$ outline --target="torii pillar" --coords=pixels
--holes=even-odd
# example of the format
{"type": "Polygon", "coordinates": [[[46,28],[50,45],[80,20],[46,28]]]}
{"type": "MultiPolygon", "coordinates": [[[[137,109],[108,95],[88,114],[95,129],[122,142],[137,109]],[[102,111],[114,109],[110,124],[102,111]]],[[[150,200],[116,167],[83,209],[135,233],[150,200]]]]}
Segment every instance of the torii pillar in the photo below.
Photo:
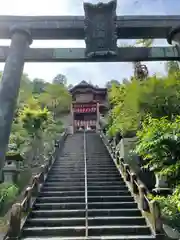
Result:
{"type": "Polygon", "coordinates": [[[180,46],[180,26],[178,26],[176,27],[171,29],[171,30],[168,35],[167,40],[169,44],[171,44],[176,43],[174,44],[180,46]]]}
{"type": "Polygon", "coordinates": [[[32,39],[29,30],[23,27],[19,26],[15,26],[10,30],[11,36],[11,43],[8,57],[7,57],[3,74],[2,79],[0,82],[0,179],[2,182],[3,178],[2,170],[4,166],[5,158],[6,153],[13,120],[18,96],[20,87],[20,83],[24,65],[24,58],[27,47],[32,43],[32,39]]]}
{"type": "MultiPolygon", "coordinates": [[[[176,26],[178,27],[172,28],[167,37],[167,40],[169,44],[173,44],[178,47],[177,48],[178,52],[180,52],[180,26],[176,26]]],[[[180,63],[178,60],[178,64],[180,68],[180,63]]]]}

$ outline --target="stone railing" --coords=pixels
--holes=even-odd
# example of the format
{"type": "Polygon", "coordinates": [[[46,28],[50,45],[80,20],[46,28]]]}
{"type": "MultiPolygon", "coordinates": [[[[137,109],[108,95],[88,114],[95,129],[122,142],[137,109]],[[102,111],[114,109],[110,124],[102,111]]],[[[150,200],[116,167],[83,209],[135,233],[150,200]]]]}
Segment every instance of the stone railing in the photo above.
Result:
{"type": "Polygon", "coordinates": [[[60,150],[63,146],[63,142],[68,134],[66,130],[61,136],[60,140],[55,142],[55,146],[54,152],[50,157],[46,164],[41,166],[41,170],[40,173],[33,177],[32,184],[28,187],[26,189],[24,193],[24,197],[22,201],[20,203],[16,203],[12,205],[11,211],[9,224],[7,233],[6,234],[3,239],[4,240],[19,239],[21,229],[26,220],[27,217],[31,210],[37,196],[40,190],[42,185],[46,179],[48,173],[57,157],[60,150]]]}
{"type": "Polygon", "coordinates": [[[129,165],[125,163],[123,158],[120,157],[120,154],[112,144],[109,144],[107,139],[105,135],[101,131],[100,135],[103,141],[106,146],[108,151],[121,174],[129,189],[133,195],[135,200],[137,203],[143,215],[146,219],[146,220],[149,226],[150,225],[152,230],[155,235],[161,239],[164,239],[165,234],[163,228],[163,224],[161,216],[161,212],[160,207],[157,201],[151,200],[148,198],[148,194],[149,194],[148,190],[143,183],[139,180],[137,176],[131,169],[129,165]]]}

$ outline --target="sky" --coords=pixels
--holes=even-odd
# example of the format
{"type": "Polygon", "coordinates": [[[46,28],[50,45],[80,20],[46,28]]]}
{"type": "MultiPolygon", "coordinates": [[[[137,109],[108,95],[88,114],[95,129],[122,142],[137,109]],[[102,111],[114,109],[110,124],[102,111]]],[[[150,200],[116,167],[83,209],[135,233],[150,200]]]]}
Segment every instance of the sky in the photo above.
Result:
{"type": "MultiPolygon", "coordinates": [[[[40,78],[50,82],[57,74],[61,73],[67,76],[68,83],[74,85],[83,80],[89,81],[102,87],[108,80],[115,79],[120,81],[124,78],[129,78],[133,73],[132,63],[25,63],[24,72],[28,74],[31,79],[36,78],[40,78]]],[[[0,15],[66,15],[84,15],[83,10],[83,0],[8,0],[1,2],[0,15]]],[[[180,14],[180,0],[118,0],[117,15],[176,15],[180,14]]],[[[62,41],[58,40],[50,41],[42,41],[34,41],[31,47],[47,48],[50,47],[56,48],[57,47],[85,47],[84,41],[62,41]]],[[[146,63],[151,74],[156,73],[161,74],[165,74],[164,62],[144,62],[146,63]]],[[[167,46],[166,40],[155,40],[154,45],[157,46],[167,46]]],[[[0,40],[0,45],[10,45],[10,40],[0,40]]],[[[0,62],[0,71],[4,69],[4,64],[0,62]]],[[[130,43],[132,42],[122,40],[118,43],[130,43]]],[[[94,3],[100,2],[97,0],[89,0],[89,2],[94,3]]],[[[108,2],[108,0],[102,0],[102,2],[108,2]]]]}

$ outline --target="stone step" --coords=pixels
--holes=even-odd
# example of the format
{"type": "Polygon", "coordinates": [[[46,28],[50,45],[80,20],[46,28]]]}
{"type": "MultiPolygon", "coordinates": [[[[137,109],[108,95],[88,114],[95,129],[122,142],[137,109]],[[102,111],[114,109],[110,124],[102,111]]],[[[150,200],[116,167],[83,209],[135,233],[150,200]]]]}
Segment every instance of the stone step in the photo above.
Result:
{"type": "Polygon", "coordinates": [[[113,177],[113,176],[121,178],[123,177],[121,177],[119,172],[113,173],[107,173],[101,172],[103,173],[97,173],[99,174],[89,172],[87,177],[93,177],[91,178],[99,176],[97,177],[113,177]]]}
{"type": "MultiPolygon", "coordinates": [[[[60,181],[64,182],[72,180],[75,181],[85,181],[85,177],[83,176],[84,177],[78,176],[80,177],[76,176],[78,177],[70,176],[63,176],[65,177],[60,176],[58,177],[51,176],[47,177],[46,181],[60,181]]],[[[119,176],[114,176],[110,177],[106,176],[107,177],[100,177],[99,176],[92,178],[93,177],[89,177],[87,178],[88,182],[92,182],[96,181],[94,182],[101,181],[118,181],[124,183],[123,179],[119,176]]]]}
{"type": "Polygon", "coordinates": [[[34,209],[39,210],[47,210],[51,209],[56,210],[64,210],[79,209],[85,209],[85,204],[83,203],[76,202],[73,202],[69,203],[35,203],[34,208],[34,209]]]}
{"type": "Polygon", "coordinates": [[[97,217],[88,217],[88,225],[89,227],[93,226],[110,225],[119,225],[117,226],[132,225],[145,226],[146,224],[146,222],[144,218],[140,216],[141,217],[120,217],[122,216],[114,217],[109,217],[111,216],[105,217],[99,217],[95,216],[97,217]]]}
{"type": "Polygon", "coordinates": [[[56,171],[52,172],[47,176],[74,176],[72,175],[77,176],[75,175],[79,176],[84,177],[85,173],[86,172],[82,171],[75,170],[73,171],[69,172],[71,171],[62,171],[64,172],[58,171],[60,172],[56,171]]]}
{"type": "MultiPolygon", "coordinates": [[[[64,226],[62,227],[26,227],[24,228],[22,233],[22,237],[27,237],[25,236],[31,237],[35,237],[44,236],[48,237],[55,236],[60,236],[58,237],[64,236],[68,237],[69,236],[85,236],[85,226],[64,226]]],[[[109,237],[115,235],[124,235],[124,239],[127,239],[125,235],[151,235],[151,233],[148,227],[144,226],[122,226],[112,225],[104,226],[106,225],[102,226],[89,226],[88,231],[89,236],[98,236],[109,235],[109,237]]]]}
{"type": "MultiPolygon", "coordinates": [[[[52,169],[53,168],[61,169],[70,168],[68,169],[77,168],[84,169],[85,166],[84,163],[78,164],[79,165],[75,164],[71,163],[73,164],[63,164],[65,165],[59,164],[53,165],[52,169]]],[[[87,168],[91,168],[93,169],[98,168],[102,169],[100,168],[108,169],[108,168],[112,169],[116,169],[116,166],[115,165],[107,164],[101,163],[103,164],[95,165],[90,164],[88,165],[87,163],[87,168]]]]}
{"type": "MultiPolygon", "coordinates": [[[[92,236],[88,238],[85,239],[87,240],[125,240],[124,237],[125,236],[121,236],[117,235],[118,236],[94,236],[94,237],[92,236]]],[[[142,235],[134,236],[126,235],[126,240],[154,240],[155,238],[155,236],[149,235],[142,235]]],[[[62,237],[59,239],[59,237],[51,237],[51,240],[60,240],[60,239],[63,240],[83,240],[86,238],[82,237],[62,237]]],[[[42,237],[33,239],[28,237],[27,238],[23,238],[20,240],[49,240],[49,238],[47,237],[42,237]]]]}
{"type": "MultiPolygon", "coordinates": [[[[26,222],[25,228],[26,227],[30,227],[34,226],[39,227],[48,227],[75,226],[81,226],[85,224],[85,217],[77,218],[69,218],[71,217],[65,218],[56,218],[53,216],[54,217],[46,218],[29,218],[26,222]]],[[[146,224],[145,219],[142,217],[111,217],[107,216],[109,217],[89,217],[88,220],[88,226],[95,226],[108,225],[106,224],[113,225],[123,226],[126,225],[132,225],[145,226],[146,224]]]]}
{"type": "MultiPolygon", "coordinates": [[[[70,169],[66,168],[62,168],[58,170],[59,169],[53,168],[55,169],[51,169],[50,173],[52,174],[53,173],[60,173],[58,174],[64,173],[68,173],[68,174],[76,172],[80,173],[84,173],[85,169],[84,168],[80,169],[81,168],[72,168],[70,169]]],[[[118,173],[117,169],[112,169],[108,168],[110,169],[106,168],[108,169],[101,168],[101,169],[94,168],[90,169],[92,168],[87,168],[87,173],[92,173],[96,174],[103,173],[109,174],[107,173],[112,174],[116,174],[118,173]]]]}
{"type": "Polygon", "coordinates": [[[66,167],[67,168],[62,168],[56,169],[58,168],[51,169],[51,173],[56,173],[56,172],[60,174],[65,172],[66,174],[66,172],[70,173],[75,172],[83,173],[85,170],[85,168],[81,168],[77,167],[78,168],[74,167],[70,168],[70,169],[66,167]]]}
{"type": "Polygon", "coordinates": [[[70,166],[63,166],[65,167],[61,166],[53,166],[51,170],[62,171],[66,170],[71,171],[75,170],[73,169],[77,169],[83,171],[84,171],[85,167],[84,165],[79,166],[75,166],[74,165],[70,166]]]}
{"type": "MultiPolygon", "coordinates": [[[[98,196],[102,197],[109,196],[121,196],[119,197],[129,196],[127,197],[131,196],[131,193],[126,191],[121,190],[119,191],[113,190],[105,191],[101,190],[97,191],[96,190],[94,191],[88,191],[88,197],[90,196],[94,196],[98,197],[98,196]]],[[[70,191],[44,191],[44,190],[39,193],[39,194],[40,197],[45,196],[43,197],[50,196],[81,196],[85,196],[85,191],[74,191],[73,189],[70,191]]]]}
{"type": "Polygon", "coordinates": [[[126,235],[151,235],[151,231],[150,231],[149,227],[145,226],[133,225],[127,225],[123,226],[119,225],[103,225],[101,226],[88,226],[88,232],[89,236],[101,236],[105,235],[109,236],[118,235],[124,235],[124,239],[126,239],[126,235]]]}
{"type": "Polygon", "coordinates": [[[44,186],[42,187],[42,191],[72,191],[70,190],[79,191],[83,191],[85,190],[85,186],[53,186],[47,185],[49,186],[44,186]]]}
{"type": "Polygon", "coordinates": [[[88,196],[88,203],[95,202],[108,202],[115,201],[130,202],[134,202],[134,200],[132,196],[88,196]]]}
{"type": "Polygon", "coordinates": [[[77,218],[75,217],[81,218],[85,218],[85,209],[79,209],[63,210],[64,209],[60,210],[56,210],[50,209],[52,210],[34,210],[30,213],[30,217],[33,218],[51,218],[53,216],[55,218],[77,218]]]}
{"type": "Polygon", "coordinates": [[[89,176],[89,173],[96,173],[98,175],[100,173],[106,173],[117,174],[118,173],[117,169],[107,169],[109,168],[105,169],[101,168],[102,169],[98,168],[100,169],[96,168],[87,168],[87,172],[89,176]]]}
{"type": "Polygon", "coordinates": [[[116,170],[117,172],[117,170],[116,166],[112,165],[110,165],[110,164],[106,166],[102,163],[101,165],[96,165],[92,166],[92,164],[87,165],[87,169],[91,169],[91,170],[95,169],[99,169],[99,170],[103,169],[108,170],[108,169],[112,170],[116,170]]]}
{"type": "Polygon", "coordinates": [[[136,208],[137,206],[138,205],[134,202],[125,202],[113,201],[109,202],[111,201],[107,202],[88,202],[88,209],[104,209],[102,208],[108,209],[106,208],[111,209],[122,208],[126,209],[131,208],[136,208]]]}
{"type": "Polygon", "coordinates": [[[80,179],[71,177],[67,178],[62,178],[58,179],[58,178],[49,177],[46,179],[46,183],[50,183],[54,182],[55,183],[60,183],[58,182],[64,183],[62,184],[69,182],[67,183],[72,182],[82,182],[80,183],[85,182],[85,178],[78,178],[80,179]]]}
{"type": "MultiPolygon", "coordinates": [[[[89,209],[88,212],[88,217],[120,217],[141,217],[141,211],[135,208],[130,208],[132,209],[89,209]]],[[[34,210],[30,213],[30,217],[33,218],[37,217],[42,218],[51,218],[52,216],[56,218],[73,217],[71,218],[79,217],[77,218],[85,217],[85,209],[73,209],[69,210],[34,210]]]]}
{"type": "Polygon", "coordinates": [[[43,197],[52,196],[68,197],[69,195],[69,197],[76,196],[85,196],[85,191],[75,191],[71,190],[73,191],[42,191],[39,195],[39,197],[43,197]]]}
{"type": "Polygon", "coordinates": [[[85,203],[85,196],[78,196],[80,197],[76,196],[63,197],[55,196],[50,196],[46,197],[44,196],[42,197],[38,197],[36,201],[36,203],[53,203],[51,204],[56,203],[65,203],[69,202],[67,203],[74,202],[81,203],[85,203]]]}
{"type": "MultiPolygon", "coordinates": [[[[85,203],[85,196],[75,196],[63,197],[55,196],[51,195],[53,196],[42,196],[37,198],[36,203],[55,203],[60,202],[58,203],[75,202],[81,202],[85,203]]],[[[99,202],[110,202],[112,201],[133,202],[134,200],[132,196],[88,196],[88,203],[99,202]]]]}
{"type": "Polygon", "coordinates": [[[32,226],[39,227],[55,227],[72,226],[85,226],[85,217],[80,218],[74,217],[76,218],[69,218],[71,217],[65,218],[55,218],[54,216],[50,218],[31,218],[26,221],[26,223],[25,227],[34,227],[32,226]]]}
{"type": "Polygon", "coordinates": [[[49,181],[44,183],[44,187],[49,186],[62,186],[66,187],[67,186],[71,186],[73,189],[73,186],[83,186],[86,184],[84,182],[76,181],[76,182],[72,180],[71,181],[61,182],[55,181],[57,182],[49,182],[49,181]]]}
{"type": "Polygon", "coordinates": [[[111,177],[113,178],[109,178],[108,177],[104,178],[87,178],[88,185],[90,183],[95,183],[93,182],[98,183],[96,182],[103,183],[104,181],[105,185],[107,181],[107,183],[111,183],[112,185],[112,182],[114,186],[114,184],[117,185],[115,183],[123,185],[124,184],[125,184],[123,180],[122,179],[117,177],[118,178],[111,177]]]}
{"type": "Polygon", "coordinates": [[[67,177],[82,178],[84,178],[85,175],[84,172],[82,173],[75,172],[71,173],[60,173],[56,172],[54,173],[50,173],[49,172],[48,177],[52,177],[57,178],[62,177],[66,178],[67,177]]]}
{"type": "MultiPolygon", "coordinates": [[[[116,187],[116,186],[120,188],[118,189],[127,189],[127,188],[124,183],[123,183],[119,181],[106,181],[98,182],[100,181],[95,182],[96,181],[92,182],[88,182],[88,189],[90,189],[92,187],[99,187],[97,186],[101,187],[102,186],[104,190],[105,187],[109,187],[111,186],[116,187]]],[[[65,186],[63,187],[70,186],[85,186],[85,182],[83,181],[76,181],[71,180],[69,181],[64,182],[60,181],[49,181],[44,183],[44,187],[51,186],[65,186]]]]}
{"type": "Polygon", "coordinates": [[[90,191],[88,188],[88,196],[131,196],[131,193],[129,191],[125,190],[98,190],[90,191]]]}
{"type": "Polygon", "coordinates": [[[68,237],[83,236],[81,237],[85,236],[85,226],[74,226],[68,227],[70,226],[66,226],[62,227],[26,227],[24,228],[22,233],[22,237],[37,237],[35,238],[42,237],[48,237],[50,238],[52,236],[59,236],[59,238],[62,236],[68,237]]]}
{"type": "Polygon", "coordinates": [[[136,217],[142,216],[140,210],[135,207],[134,208],[130,208],[126,209],[118,208],[110,209],[106,208],[92,209],[88,209],[88,217],[95,217],[99,216],[100,217],[104,216],[119,217],[117,216],[126,217],[128,216],[133,217],[135,216],[136,217]]]}
{"type": "MultiPolygon", "coordinates": [[[[44,186],[53,185],[65,186],[69,185],[69,184],[73,186],[73,185],[77,185],[81,186],[85,184],[85,179],[84,181],[80,179],[67,179],[66,181],[56,180],[58,179],[52,180],[51,179],[47,181],[44,184],[44,186]]],[[[105,185],[107,186],[112,185],[117,186],[115,185],[125,186],[127,188],[125,185],[125,183],[119,180],[118,180],[114,179],[116,180],[111,180],[107,181],[109,180],[100,181],[96,180],[98,181],[93,180],[95,181],[89,181],[88,179],[88,185],[89,187],[93,185],[98,186],[105,185]]]]}
{"type": "Polygon", "coordinates": [[[113,180],[115,181],[88,181],[88,187],[95,186],[108,186],[106,187],[111,186],[119,186],[123,187],[127,189],[127,188],[124,182],[117,180],[113,180]]]}
{"type": "Polygon", "coordinates": [[[100,186],[92,185],[87,187],[88,191],[91,190],[89,191],[98,190],[121,190],[128,191],[128,188],[124,185],[119,185],[121,184],[117,185],[113,185],[109,186],[104,185],[100,186]]]}

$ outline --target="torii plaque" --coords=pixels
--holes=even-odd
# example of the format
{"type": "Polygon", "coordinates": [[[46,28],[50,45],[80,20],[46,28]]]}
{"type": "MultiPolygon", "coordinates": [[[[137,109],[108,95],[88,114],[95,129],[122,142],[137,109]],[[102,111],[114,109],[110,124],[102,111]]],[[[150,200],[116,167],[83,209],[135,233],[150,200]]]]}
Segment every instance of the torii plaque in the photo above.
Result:
{"type": "Polygon", "coordinates": [[[117,45],[116,22],[116,12],[117,2],[118,1],[114,0],[107,3],[103,3],[101,2],[97,4],[85,3],[84,2],[85,20],[85,34],[86,52],[86,56],[89,57],[108,56],[117,55],[117,45]]]}

